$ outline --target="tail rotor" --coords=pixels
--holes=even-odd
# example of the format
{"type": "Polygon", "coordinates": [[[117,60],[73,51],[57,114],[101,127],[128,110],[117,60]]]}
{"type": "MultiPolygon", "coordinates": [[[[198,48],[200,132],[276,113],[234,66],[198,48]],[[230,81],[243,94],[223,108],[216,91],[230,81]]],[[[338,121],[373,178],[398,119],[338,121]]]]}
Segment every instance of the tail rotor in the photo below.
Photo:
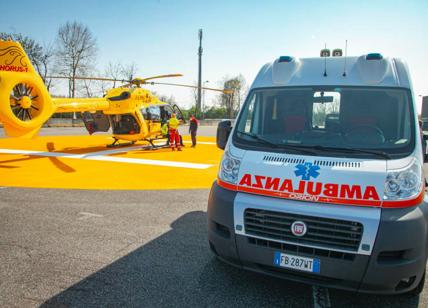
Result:
{"type": "Polygon", "coordinates": [[[40,97],[37,89],[28,84],[23,83],[19,83],[14,87],[10,96],[10,107],[14,115],[20,120],[25,122],[32,120],[37,117],[40,113],[41,105],[40,97]]]}
{"type": "Polygon", "coordinates": [[[13,137],[33,137],[52,114],[55,109],[50,96],[42,80],[35,70],[22,47],[18,42],[8,41],[0,41],[0,121],[4,124],[4,128],[7,135],[13,137]]]}

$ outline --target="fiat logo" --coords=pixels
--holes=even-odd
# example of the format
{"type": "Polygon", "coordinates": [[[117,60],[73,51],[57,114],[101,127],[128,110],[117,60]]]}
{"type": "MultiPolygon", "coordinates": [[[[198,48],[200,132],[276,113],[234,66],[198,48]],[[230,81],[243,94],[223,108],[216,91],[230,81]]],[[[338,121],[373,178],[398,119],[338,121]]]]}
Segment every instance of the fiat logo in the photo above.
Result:
{"type": "Polygon", "coordinates": [[[307,231],[307,227],[305,223],[301,221],[295,221],[291,226],[291,230],[292,234],[298,237],[301,237],[305,235],[307,231]]]}

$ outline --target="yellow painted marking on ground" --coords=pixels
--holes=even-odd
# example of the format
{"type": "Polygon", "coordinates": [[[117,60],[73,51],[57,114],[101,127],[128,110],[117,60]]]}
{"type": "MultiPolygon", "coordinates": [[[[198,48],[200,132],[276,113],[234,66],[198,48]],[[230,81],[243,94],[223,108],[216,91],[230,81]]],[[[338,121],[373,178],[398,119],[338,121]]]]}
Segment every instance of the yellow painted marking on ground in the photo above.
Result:
{"type": "Polygon", "coordinates": [[[130,146],[128,152],[104,152],[110,150],[106,146],[109,142],[105,135],[98,136],[40,136],[30,140],[26,140],[14,138],[0,138],[0,149],[31,151],[37,151],[38,155],[9,154],[0,153],[0,186],[28,187],[41,188],[99,189],[186,189],[209,188],[216,177],[218,166],[222,153],[215,145],[215,137],[199,137],[200,144],[195,148],[191,148],[188,144],[189,139],[185,137],[186,145],[181,153],[170,149],[142,150],[137,146],[144,146],[143,142],[130,146]],[[189,163],[190,167],[175,167],[152,165],[149,161],[154,161],[158,163],[189,163]],[[96,155],[98,151],[102,155],[101,160],[78,159],[84,157],[96,155]],[[50,156],[40,156],[40,152],[57,152],[60,157],[50,156]],[[194,165],[209,166],[203,169],[190,168],[194,165]],[[63,153],[74,155],[73,158],[62,157],[63,153]],[[131,163],[135,161],[143,161],[144,164],[131,163]],[[105,161],[105,159],[113,158],[117,161],[105,161]]]}

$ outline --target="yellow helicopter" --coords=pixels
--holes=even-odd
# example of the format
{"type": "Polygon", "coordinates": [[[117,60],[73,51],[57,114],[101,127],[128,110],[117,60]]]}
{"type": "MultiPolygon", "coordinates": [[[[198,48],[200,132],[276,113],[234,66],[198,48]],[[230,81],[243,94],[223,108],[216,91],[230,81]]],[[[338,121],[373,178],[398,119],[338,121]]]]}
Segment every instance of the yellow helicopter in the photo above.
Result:
{"type": "MultiPolygon", "coordinates": [[[[96,98],[55,98],[50,95],[40,76],[36,72],[29,59],[19,42],[9,41],[0,41],[0,120],[3,124],[6,135],[12,137],[30,138],[34,137],[45,122],[55,113],[82,112],[82,118],[86,128],[90,134],[99,131],[107,131],[112,128],[114,142],[107,146],[128,145],[141,140],[149,142],[153,149],[157,146],[152,141],[165,138],[161,132],[161,125],[170,118],[172,113],[176,113],[178,118],[184,121],[183,115],[178,107],[161,101],[147,89],[140,88],[145,84],[159,84],[195,88],[199,87],[189,85],[153,82],[148,80],[162,78],[183,76],[179,74],[162,75],[146,78],[136,78],[129,81],[106,78],[80,77],[76,79],[126,82],[122,86],[108,90],[104,97],[96,98]],[[124,139],[127,143],[117,143],[124,139]]],[[[204,87],[203,89],[222,92],[226,94],[232,94],[231,90],[224,90],[204,87]]],[[[69,78],[59,76],[53,78],[69,78]]]]}

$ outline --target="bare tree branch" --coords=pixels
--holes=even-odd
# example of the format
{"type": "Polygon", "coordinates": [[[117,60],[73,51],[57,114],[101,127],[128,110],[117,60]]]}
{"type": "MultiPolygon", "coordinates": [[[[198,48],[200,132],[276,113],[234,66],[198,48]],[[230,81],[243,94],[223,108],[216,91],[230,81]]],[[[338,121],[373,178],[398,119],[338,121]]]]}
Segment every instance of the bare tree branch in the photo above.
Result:
{"type": "Polygon", "coordinates": [[[122,78],[127,80],[131,80],[134,79],[137,72],[138,68],[136,63],[132,62],[132,63],[124,65],[122,65],[121,74],[122,78]]]}
{"type": "Polygon", "coordinates": [[[69,97],[75,97],[77,83],[75,78],[80,74],[83,75],[92,69],[97,53],[97,49],[96,40],[87,26],[84,25],[75,21],[76,22],[68,22],[59,28],[56,41],[56,49],[55,56],[59,74],[70,78],[69,87],[69,97]]]}
{"type": "MultiPolygon", "coordinates": [[[[120,79],[122,75],[123,67],[123,65],[119,62],[114,62],[116,63],[110,62],[109,62],[105,70],[105,76],[114,79],[120,79]]],[[[113,82],[113,88],[117,87],[116,86],[116,82],[113,82]]]]}
{"type": "Polygon", "coordinates": [[[47,75],[50,70],[53,53],[52,45],[48,44],[42,47],[41,45],[31,38],[23,35],[19,33],[10,33],[0,32],[0,39],[6,40],[9,39],[20,42],[21,44],[35,68],[45,83],[48,89],[48,91],[51,86],[51,80],[46,80],[47,75]]]}
{"type": "Polygon", "coordinates": [[[225,76],[223,82],[223,88],[233,90],[233,95],[227,94],[220,94],[218,98],[219,102],[220,102],[220,106],[225,107],[227,111],[227,116],[232,119],[238,112],[244,97],[246,94],[246,82],[244,77],[241,74],[235,77],[231,78],[225,76]]]}

